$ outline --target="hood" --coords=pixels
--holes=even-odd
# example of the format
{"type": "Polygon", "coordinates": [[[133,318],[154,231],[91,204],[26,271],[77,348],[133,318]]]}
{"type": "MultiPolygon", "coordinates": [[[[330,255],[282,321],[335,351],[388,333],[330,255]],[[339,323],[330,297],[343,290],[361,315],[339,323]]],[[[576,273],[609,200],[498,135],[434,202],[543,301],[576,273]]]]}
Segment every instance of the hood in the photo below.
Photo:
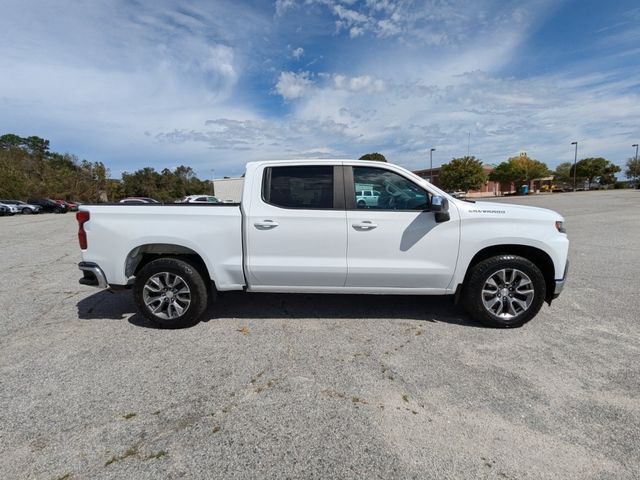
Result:
{"type": "Polygon", "coordinates": [[[505,203],[478,201],[474,203],[459,201],[456,204],[460,210],[466,213],[470,216],[490,216],[527,219],[548,219],[554,221],[558,220],[562,222],[563,218],[559,213],[552,210],[543,208],[524,205],[505,203]]]}

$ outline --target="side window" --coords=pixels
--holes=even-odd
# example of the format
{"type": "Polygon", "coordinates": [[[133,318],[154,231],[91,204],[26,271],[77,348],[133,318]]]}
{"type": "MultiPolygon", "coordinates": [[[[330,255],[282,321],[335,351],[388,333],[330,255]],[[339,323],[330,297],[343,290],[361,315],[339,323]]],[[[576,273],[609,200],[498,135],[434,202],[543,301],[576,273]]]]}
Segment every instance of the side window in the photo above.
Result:
{"type": "Polygon", "coordinates": [[[201,202],[205,202],[207,201],[207,197],[199,197],[194,201],[201,202]]]}
{"type": "Polygon", "coordinates": [[[427,192],[422,188],[399,174],[383,169],[372,167],[353,167],[353,176],[356,190],[372,191],[376,193],[365,200],[356,198],[356,208],[360,209],[399,210],[417,210],[421,211],[427,209],[429,205],[429,197],[427,192]]]}
{"type": "Polygon", "coordinates": [[[263,189],[264,200],[273,205],[286,208],[315,209],[333,209],[333,166],[286,166],[284,167],[271,167],[265,170],[265,181],[263,189]]]}

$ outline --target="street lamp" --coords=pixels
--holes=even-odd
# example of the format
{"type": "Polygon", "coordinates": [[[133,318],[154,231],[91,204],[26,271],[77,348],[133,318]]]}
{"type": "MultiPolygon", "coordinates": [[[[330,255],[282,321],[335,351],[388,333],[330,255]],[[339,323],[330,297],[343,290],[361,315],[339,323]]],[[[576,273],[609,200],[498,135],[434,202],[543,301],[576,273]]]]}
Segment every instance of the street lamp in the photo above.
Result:
{"type": "Polygon", "coordinates": [[[577,160],[577,153],[578,143],[576,140],[575,142],[571,142],[571,145],[575,145],[574,167],[574,171],[573,188],[574,193],[576,190],[576,178],[577,166],[576,168],[577,160]]]}
{"type": "Polygon", "coordinates": [[[636,148],[635,156],[635,160],[637,163],[638,157],[638,144],[634,144],[631,146],[636,148]]]}
{"type": "Polygon", "coordinates": [[[433,170],[432,155],[435,150],[436,152],[436,149],[435,148],[431,148],[429,154],[430,152],[430,183],[434,184],[433,183],[433,170]]]}
{"type": "Polygon", "coordinates": [[[211,191],[212,195],[215,195],[214,177],[214,175],[215,169],[211,169],[212,176],[211,183],[211,191]]]}

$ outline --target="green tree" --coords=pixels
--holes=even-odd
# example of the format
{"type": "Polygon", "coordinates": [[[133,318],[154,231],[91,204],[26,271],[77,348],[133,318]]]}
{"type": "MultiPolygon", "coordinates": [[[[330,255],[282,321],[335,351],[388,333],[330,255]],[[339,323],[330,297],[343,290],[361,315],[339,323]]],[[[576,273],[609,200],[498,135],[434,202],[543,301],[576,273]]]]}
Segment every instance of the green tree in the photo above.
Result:
{"type": "Polygon", "coordinates": [[[387,162],[387,161],[384,155],[376,152],[372,153],[368,153],[364,155],[363,155],[358,159],[363,160],[369,160],[374,161],[387,162]]]}
{"type": "Polygon", "coordinates": [[[625,176],[629,179],[637,181],[640,181],[640,158],[630,157],[626,163],[625,176]]]}
{"type": "MultiPolygon", "coordinates": [[[[597,179],[599,183],[603,184],[615,183],[615,173],[620,172],[620,167],[601,157],[594,158],[586,158],[577,162],[575,169],[577,177],[581,177],[587,180],[590,187],[595,181],[597,179]]],[[[572,167],[571,174],[573,175],[574,170],[572,167]]]]}
{"type": "Polygon", "coordinates": [[[454,191],[466,191],[479,189],[487,181],[487,176],[482,166],[482,162],[473,156],[466,156],[458,158],[454,158],[448,163],[443,165],[440,169],[438,180],[440,184],[445,190],[454,191]]]}
{"type": "Polygon", "coordinates": [[[518,156],[509,158],[506,162],[499,164],[489,175],[490,180],[498,182],[508,183],[512,182],[517,184],[526,183],[532,180],[548,176],[550,173],[546,164],[537,160],[531,158],[524,153],[518,156]]]}
{"type": "Polygon", "coordinates": [[[208,193],[211,187],[209,182],[199,180],[191,167],[181,165],[173,171],[165,168],[159,173],[149,166],[132,173],[124,172],[121,180],[109,179],[109,171],[103,163],[80,160],[77,156],[65,153],[50,152],[48,140],[35,136],[23,137],[13,134],[0,135],[0,198],[28,199],[30,197],[45,197],[94,202],[99,202],[105,200],[116,201],[125,196],[149,196],[166,202],[191,194],[208,193]]]}
{"type": "Polygon", "coordinates": [[[571,173],[572,167],[572,162],[565,162],[558,165],[553,173],[555,181],[559,182],[568,183],[572,183],[572,177],[571,173]]]}

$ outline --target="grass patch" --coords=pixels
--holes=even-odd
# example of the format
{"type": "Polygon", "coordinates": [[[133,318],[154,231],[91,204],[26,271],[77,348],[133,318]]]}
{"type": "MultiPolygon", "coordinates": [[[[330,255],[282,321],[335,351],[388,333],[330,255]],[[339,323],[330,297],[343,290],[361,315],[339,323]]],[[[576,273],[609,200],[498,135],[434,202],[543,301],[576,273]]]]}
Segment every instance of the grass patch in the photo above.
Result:
{"type": "Polygon", "coordinates": [[[216,433],[220,431],[221,429],[221,427],[219,426],[215,426],[214,428],[213,426],[212,433],[216,433]]]}
{"type": "Polygon", "coordinates": [[[408,395],[407,394],[403,394],[402,397],[403,401],[408,403],[409,401],[408,395]]]}
{"type": "Polygon", "coordinates": [[[128,449],[121,455],[119,456],[114,456],[109,460],[105,463],[105,467],[125,459],[132,456],[138,455],[139,452],[137,447],[133,447],[128,449]]]}
{"type": "Polygon", "coordinates": [[[122,417],[127,420],[128,420],[135,417],[137,414],[132,412],[130,413],[128,413],[122,417]]]}
{"type": "Polygon", "coordinates": [[[163,457],[167,455],[167,452],[163,450],[161,450],[154,454],[152,454],[146,457],[147,460],[156,459],[162,458],[163,457]]]}

